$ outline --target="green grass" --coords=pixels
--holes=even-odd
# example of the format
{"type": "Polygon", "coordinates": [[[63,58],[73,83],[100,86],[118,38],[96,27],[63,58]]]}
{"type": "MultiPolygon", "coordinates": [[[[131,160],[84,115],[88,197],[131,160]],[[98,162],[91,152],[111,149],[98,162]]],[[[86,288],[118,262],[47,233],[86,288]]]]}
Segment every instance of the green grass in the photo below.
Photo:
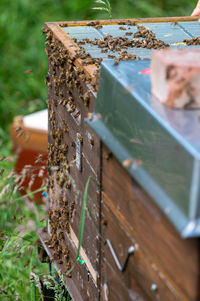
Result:
{"type": "Polygon", "coordinates": [[[15,184],[11,172],[15,162],[8,162],[4,160],[0,162],[0,169],[4,168],[4,172],[0,177],[0,256],[0,300],[4,301],[9,300],[17,300],[16,297],[23,301],[34,300],[31,296],[33,289],[29,283],[30,273],[33,272],[40,276],[48,272],[46,264],[41,264],[37,258],[37,242],[38,238],[36,233],[36,229],[44,226],[44,221],[40,221],[42,216],[44,215],[44,211],[41,205],[36,205],[33,203],[25,203],[22,197],[19,197],[19,194],[14,192],[15,184]],[[4,193],[3,192],[4,187],[8,187],[8,191],[4,193]]]}

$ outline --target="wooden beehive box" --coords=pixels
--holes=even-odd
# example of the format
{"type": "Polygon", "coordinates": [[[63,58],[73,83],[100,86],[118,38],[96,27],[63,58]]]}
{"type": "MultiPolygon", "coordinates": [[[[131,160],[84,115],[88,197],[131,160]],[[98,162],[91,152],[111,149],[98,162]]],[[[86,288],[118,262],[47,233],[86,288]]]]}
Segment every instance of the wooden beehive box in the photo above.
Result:
{"type": "MultiPolygon", "coordinates": [[[[47,160],[48,144],[48,131],[47,127],[48,123],[47,110],[43,110],[35,113],[24,116],[16,116],[13,123],[10,127],[10,131],[13,145],[13,151],[17,154],[17,158],[15,168],[17,173],[21,175],[25,166],[28,166],[27,171],[27,175],[21,183],[24,188],[19,191],[24,195],[27,194],[27,189],[33,192],[41,188],[42,185],[44,185],[43,181],[47,176],[47,171],[46,164],[47,160]],[[35,177],[31,185],[31,177],[34,175],[35,177]],[[40,155],[41,159],[38,159],[40,155]]],[[[33,201],[41,203],[43,200],[42,195],[42,191],[37,191],[33,196],[33,201]]]]}
{"type": "MultiPolygon", "coordinates": [[[[144,300],[156,300],[153,295],[147,293],[145,285],[149,284],[149,278],[157,274],[151,273],[151,266],[152,262],[141,254],[138,259],[145,262],[138,277],[127,278],[126,282],[117,275],[116,282],[112,282],[110,288],[104,277],[111,277],[110,272],[118,274],[114,267],[105,271],[106,264],[101,268],[101,239],[104,235],[104,219],[101,218],[102,210],[106,220],[113,220],[113,226],[115,222],[110,211],[105,212],[105,201],[101,204],[101,192],[98,185],[102,184],[101,173],[102,167],[109,170],[104,161],[102,154],[102,146],[101,141],[85,122],[85,118],[90,116],[94,109],[99,78],[100,63],[102,59],[115,59],[114,63],[117,65],[119,59],[124,60],[144,58],[150,59],[150,48],[145,55],[142,51],[142,45],[132,45],[136,42],[130,42],[128,36],[138,31],[137,24],[152,22],[177,22],[177,20],[190,20],[186,18],[166,18],[162,19],[118,20],[101,21],[46,23],[44,30],[47,37],[46,44],[46,52],[48,56],[49,69],[46,81],[48,88],[49,134],[48,143],[49,198],[48,223],[48,231],[39,230],[39,235],[44,247],[56,266],[66,278],[66,284],[74,300],[116,300],[120,289],[120,300],[136,300],[144,294],[144,300]],[[76,262],[82,200],[86,182],[91,175],[96,180],[90,182],[88,194],[87,209],[82,246],[80,252],[80,257],[85,263],[76,262]],[[143,281],[143,276],[146,266],[149,272],[144,285],[137,283],[143,281]],[[127,284],[130,280],[130,287],[136,287],[135,292],[128,295],[127,284]],[[106,40],[113,25],[116,28],[112,39],[106,40]],[[124,48],[122,52],[120,46],[115,44],[115,40],[120,42],[124,48]],[[66,274],[72,266],[70,277],[66,274]],[[118,56],[115,52],[115,47],[118,47],[118,56]],[[107,31],[101,26],[106,26],[107,31]]],[[[115,237],[114,233],[118,233],[124,243],[129,245],[129,241],[124,240],[118,228],[119,218],[116,223],[116,229],[108,227],[109,235],[115,237]]],[[[156,41],[149,48],[166,47],[168,42],[156,41]]],[[[124,176],[123,183],[127,177],[121,169],[116,171],[124,176]]],[[[111,177],[115,172],[115,163],[110,172],[111,177]]],[[[145,35],[144,28],[139,29],[140,34],[145,35]]],[[[168,296],[176,295],[170,292],[168,296]]],[[[166,283],[162,282],[166,288],[166,283]]],[[[162,294],[155,298],[160,298],[162,294]]],[[[176,300],[181,300],[178,296],[176,300]]]]}

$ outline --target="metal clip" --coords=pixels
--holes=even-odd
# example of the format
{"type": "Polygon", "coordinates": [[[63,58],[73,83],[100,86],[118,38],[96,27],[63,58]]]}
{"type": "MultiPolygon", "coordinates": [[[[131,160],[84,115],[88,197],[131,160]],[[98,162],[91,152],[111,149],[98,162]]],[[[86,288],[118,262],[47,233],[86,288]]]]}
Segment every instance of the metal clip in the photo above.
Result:
{"type": "Polygon", "coordinates": [[[125,271],[129,258],[129,257],[132,253],[133,255],[135,250],[134,246],[130,246],[128,250],[128,253],[126,257],[125,261],[123,265],[121,265],[119,261],[111,244],[109,239],[106,239],[106,243],[107,243],[110,250],[117,266],[120,271],[123,272],[125,271]]]}

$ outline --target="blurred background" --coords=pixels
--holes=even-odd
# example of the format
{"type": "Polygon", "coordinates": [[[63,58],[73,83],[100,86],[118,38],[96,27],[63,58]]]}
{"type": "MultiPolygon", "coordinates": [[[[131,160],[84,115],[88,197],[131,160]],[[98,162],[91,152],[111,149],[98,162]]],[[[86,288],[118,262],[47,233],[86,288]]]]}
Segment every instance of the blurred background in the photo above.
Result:
{"type": "MultiPolygon", "coordinates": [[[[1,0],[0,3],[0,152],[7,156],[11,151],[11,143],[9,137],[9,125],[12,121],[14,116],[27,114],[46,108],[47,88],[44,82],[44,78],[47,73],[47,58],[44,52],[44,37],[42,33],[42,28],[45,21],[58,21],[92,19],[103,19],[108,18],[107,14],[100,11],[92,10],[96,5],[93,0],[33,0],[1,0]]],[[[132,0],[110,0],[113,14],[113,18],[155,17],[168,16],[179,16],[190,15],[196,4],[197,0],[132,0]]]]}

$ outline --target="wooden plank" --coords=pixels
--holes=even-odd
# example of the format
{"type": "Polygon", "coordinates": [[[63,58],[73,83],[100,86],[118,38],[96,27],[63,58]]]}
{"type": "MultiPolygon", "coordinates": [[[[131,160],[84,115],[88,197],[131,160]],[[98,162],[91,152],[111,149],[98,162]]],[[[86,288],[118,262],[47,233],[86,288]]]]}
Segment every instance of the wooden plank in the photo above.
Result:
{"type": "MultiPolygon", "coordinates": [[[[46,25],[46,28],[51,31],[56,38],[62,43],[64,48],[67,49],[71,57],[77,56],[76,55],[76,51],[80,49],[76,43],[62,30],[62,28],[54,23],[48,23],[50,24],[46,25]]],[[[83,61],[82,59],[78,58],[75,60],[75,64],[85,72],[86,76],[91,83],[95,85],[96,85],[96,77],[95,75],[97,71],[97,67],[93,64],[86,66],[84,66],[83,61]]]]}
{"type": "MultiPolygon", "coordinates": [[[[79,235],[80,217],[83,194],[88,177],[91,175],[99,182],[100,168],[100,155],[99,140],[84,123],[84,119],[87,115],[89,111],[94,109],[96,95],[94,90],[88,82],[86,77],[78,66],[72,59],[75,53],[71,49],[70,45],[67,40],[65,45],[59,42],[63,34],[58,31],[56,36],[53,32],[53,38],[57,37],[57,41],[52,42],[53,46],[48,48],[49,62],[48,94],[49,102],[49,143],[52,151],[49,151],[49,164],[54,165],[54,159],[59,156],[60,160],[58,164],[59,169],[64,164],[70,164],[68,179],[71,183],[71,187],[65,188],[66,182],[59,184],[60,180],[64,171],[60,172],[59,170],[49,173],[51,181],[51,188],[49,192],[50,207],[61,211],[66,210],[69,215],[68,219],[64,221],[61,216],[58,221],[57,232],[59,232],[60,221],[73,229],[73,241],[77,243],[76,237],[79,235]],[[77,155],[78,143],[81,148],[80,156],[82,164],[80,171],[77,167],[76,163],[71,164],[77,155]],[[88,142],[87,129],[93,137],[94,144],[91,148],[88,142]],[[66,103],[70,98],[75,108],[71,113],[66,103]],[[87,106],[84,105],[84,96],[87,92],[89,102],[87,106]],[[66,200],[67,205],[61,207],[62,200],[66,200]],[[61,61],[63,53],[65,57],[64,63],[60,63],[59,58],[61,61]],[[80,115],[76,118],[73,114],[79,111],[80,115]],[[81,141],[77,140],[77,134],[80,134],[81,141]],[[68,56],[65,55],[66,50],[69,50],[68,56]],[[60,52],[56,52],[59,47],[60,52]],[[81,194],[77,197],[80,190],[81,194]],[[61,101],[64,100],[65,104],[61,101]]],[[[98,233],[100,220],[99,216],[100,206],[100,197],[97,186],[91,181],[89,186],[87,206],[91,215],[86,214],[84,232],[83,236],[82,251],[86,257],[91,271],[94,278],[97,284],[96,288],[92,289],[93,284],[88,283],[82,288],[80,287],[83,280],[79,278],[80,274],[80,270],[74,270],[74,277],[81,281],[77,284],[77,288],[86,299],[89,298],[87,294],[91,289],[98,292],[97,276],[95,279],[94,271],[99,274],[100,265],[99,258],[100,246],[100,242],[98,233]]],[[[63,229],[65,238],[62,243],[71,246],[70,243],[71,238],[68,238],[68,234],[63,229]]],[[[89,279],[86,274],[84,279],[89,279]]],[[[59,246],[62,244],[58,241],[59,246]]]]}
{"type": "MultiPolygon", "coordinates": [[[[81,245],[80,252],[80,256],[78,256],[82,259],[80,260],[84,260],[84,262],[86,265],[95,283],[96,284],[97,284],[98,274],[94,269],[87,255],[82,246],[81,245]]],[[[70,227],[70,234],[69,234],[71,239],[76,247],[77,249],[78,247],[78,239],[71,226],[70,227]]]]}
{"type": "Polygon", "coordinates": [[[159,270],[165,277],[174,286],[177,291],[181,290],[190,300],[198,300],[200,293],[200,289],[199,285],[200,279],[200,243],[199,239],[195,239],[183,240],[176,231],[171,224],[150,198],[135,181],[134,182],[118,161],[113,157],[106,161],[109,151],[105,146],[103,149],[103,173],[102,178],[103,196],[103,200],[126,230],[134,237],[150,259],[155,263],[159,270]]]}
{"type": "MultiPolygon", "coordinates": [[[[130,255],[127,266],[124,272],[119,271],[107,244],[102,245],[104,254],[103,258],[102,267],[103,271],[102,276],[104,283],[102,286],[107,283],[106,279],[108,278],[110,284],[114,278],[118,278],[119,283],[121,282],[124,287],[124,294],[128,296],[122,300],[131,300],[130,294],[130,290],[135,291],[135,287],[131,287],[131,279],[139,285],[145,293],[149,300],[160,300],[165,301],[172,300],[177,301],[190,300],[183,295],[177,292],[171,283],[167,281],[162,273],[158,269],[156,265],[147,257],[142,249],[135,239],[127,232],[111,212],[109,208],[103,203],[102,212],[103,219],[108,222],[103,226],[102,235],[104,240],[109,239],[118,259],[122,265],[125,261],[129,247],[134,246],[135,249],[134,254],[130,255]],[[115,277],[111,278],[110,277],[110,269],[115,277]]],[[[108,300],[115,300],[114,297],[108,300]]],[[[109,284],[108,289],[109,291],[109,284]]]]}
{"type": "MultiPolygon", "coordinates": [[[[60,264],[59,261],[53,258],[54,254],[53,249],[48,247],[47,241],[51,238],[43,229],[38,229],[37,233],[41,242],[51,261],[53,261],[55,267],[57,271],[60,271],[63,276],[66,283],[67,288],[74,301],[91,301],[89,300],[99,301],[99,293],[96,285],[94,282],[89,270],[87,268],[86,264],[80,264],[76,259],[76,252],[77,250],[75,245],[68,235],[67,245],[63,246],[65,248],[67,247],[70,251],[70,262],[73,269],[70,276],[66,276],[66,272],[69,270],[65,266],[65,264],[60,264]]],[[[62,262],[65,262],[64,258],[62,262]]]]}
{"type": "MultiPolygon", "coordinates": [[[[79,301],[83,301],[83,300],[74,282],[71,278],[65,276],[65,273],[63,265],[59,264],[57,260],[54,260],[54,265],[57,271],[61,271],[62,274],[66,283],[66,287],[70,294],[73,299],[74,300],[79,301]]],[[[47,242],[50,238],[48,234],[43,230],[45,229],[38,229],[37,233],[40,240],[44,248],[50,259],[52,259],[53,255],[53,250],[49,248],[45,242],[46,240],[47,242]]]]}
{"type": "Polygon", "coordinates": [[[77,21],[70,21],[50,22],[46,22],[44,26],[49,28],[50,25],[54,24],[58,26],[64,27],[69,26],[86,26],[91,25],[91,22],[98,23],[96,24],[103,25],[112,25],[119,24],[131,22],[140,23],[145,23],[156,22],[154,23],[163,22],[175,22],[192,21],[196,21],[200,18],[199,17],[185,16],[179,16],[175,17],[169,17],[149,18],[142,18],[122,19],[115,19],[101,20],[97,20],[77,21]]]}

